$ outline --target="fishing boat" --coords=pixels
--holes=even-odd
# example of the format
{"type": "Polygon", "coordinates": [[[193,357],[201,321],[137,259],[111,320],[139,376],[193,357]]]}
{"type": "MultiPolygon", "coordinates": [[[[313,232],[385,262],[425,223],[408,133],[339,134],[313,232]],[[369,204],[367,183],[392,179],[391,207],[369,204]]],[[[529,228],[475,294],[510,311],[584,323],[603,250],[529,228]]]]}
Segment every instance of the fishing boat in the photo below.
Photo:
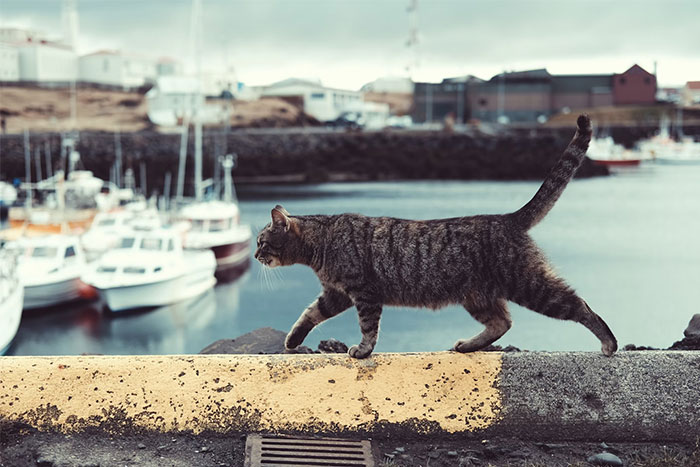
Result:
{"type": "Polygon", "coordinates": [[[18,330],[21,318],[23,301],[23,288],[17,273],[17,260],[16,253],[10,250],[0,247],[0,355],[4,355],[7,351],[13,340],[18,330]]]}
{"type": "Polygon", "coordinates": [[[7,248],[16,250],[19,255],[18,275],[24,287],[24,309],[44,308],[81,299],[94,297],[94,292],[79,279],[88,266],[77,235],[52,235],[21,238],[9,244],[7,248]]]}
{"type": "Polygon", "coordinates": [[[142,211],[140,205],[135,209],[136,204],[128,204],[127,208],[98,213],[87,231],[81,237],[81,242],[89,261],[96,259],[107,251],[115,247],[124,233],[132,229],[139,229],[148,230],[160,227],[161,223],[157,210],[144,207],[142,211]]]}
{"type": "Polygon", "coordinates": [[[238,224],[240,213],[236,203],[215,200],[206,202],[197,203],[184,207],[181,211],[181,218],[189,222],[190,227],[186,232],[184,243],[185,248],[192,249],[211,249],[217,260],[217,273],[239,266],[249,259],[252,233],[250,226],[238,224]]]}
{"type": "Polygon", "coordinates": [[[591,139],[587,153],[587,157],[596,165],[602,165],[612,167],[627,167],[638,166],[641,162],[640,153],[628,150],[624,146],[615,143],[610,135],[605,137],[599,137],[591,139]]]}
{"type": "Polygon", "coordinates": [[[183,250],[179,233],[174,229],[161,228],[148,231],[144,230],[134,230],[121,238],[119,244],[94,263],[83,276],[83,281],[96,288],[110,310],[117,311],[162,306],[178,302],[185,299],[197,296],[212,288],[216,282],[214,275],[216,261],[213,253],[209,250],[183,250]]]}

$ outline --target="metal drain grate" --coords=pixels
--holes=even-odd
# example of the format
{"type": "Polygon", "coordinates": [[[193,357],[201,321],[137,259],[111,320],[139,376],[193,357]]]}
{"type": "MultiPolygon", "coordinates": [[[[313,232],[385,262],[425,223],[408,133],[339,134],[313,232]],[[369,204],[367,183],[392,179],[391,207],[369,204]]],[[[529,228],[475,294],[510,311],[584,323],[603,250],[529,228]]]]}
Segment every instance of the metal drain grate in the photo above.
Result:
{"type": "Polygon", "coordinates": [[[246,457],[244,467],[346,467],[350,466],[359,467],[374,467],[370,441],[357,441],[344,439],[326,438],[312,438],[278,437],[259,435],[248,435],[246,443],[246,457]]]}

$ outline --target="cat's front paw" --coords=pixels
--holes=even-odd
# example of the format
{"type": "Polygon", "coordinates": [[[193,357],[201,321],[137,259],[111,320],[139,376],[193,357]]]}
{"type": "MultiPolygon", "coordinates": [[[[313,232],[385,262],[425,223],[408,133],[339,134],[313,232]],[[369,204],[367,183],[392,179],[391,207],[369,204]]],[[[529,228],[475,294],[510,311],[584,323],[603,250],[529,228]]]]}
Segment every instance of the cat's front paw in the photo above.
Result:
{"type": "Polygon", "coordinates": [[[350,357],[358,359],[362,359],[367,358],[371,354],[373,349],[369,348],[365,348],[357,345],[353,345],[348,351],[350,357]]]}
{"type": "Polygon", "coordinates": [[[308,332],[305,333],[298,328],[294,328],[287,335],[285,341],[285,348],[288,350],[292,350],[301,345],[308,332]]]}

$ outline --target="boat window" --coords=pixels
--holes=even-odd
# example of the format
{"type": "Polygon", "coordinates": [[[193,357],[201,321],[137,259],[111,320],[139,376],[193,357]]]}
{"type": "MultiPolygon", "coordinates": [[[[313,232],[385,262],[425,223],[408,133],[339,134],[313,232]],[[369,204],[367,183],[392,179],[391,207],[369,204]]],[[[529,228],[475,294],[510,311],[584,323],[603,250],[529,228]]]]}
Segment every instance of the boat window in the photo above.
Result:
{"type": "Polygon", "coordinates": [[[163,269],[162,268],[161,266],[158,266],[153,269],[154,274],[155,273],[159,272],[163,269]]]}
{"type": "Polygon", "coordinates": [[[76,256],[76,252],[74,247],[73,246],[69,246],[66,250],[65,252],[65,256],[63,257],[67,258],[76,256]]]}
{"type": "Polygon", "coordinates": [[[168,243],[168,246],[167,251],[173,251],[174,249],[174,243],[173,239],[170,239],[168,243]]]}
{"type": "Polygon", "coordinates": [[[222,231],[226,229],[226,220],[224,219],[216,219],[210,221],[210,226],[209,230],[212,232],[217,232],[222,231]]]}
{"type": "Polygon", "coordinates": [[[102,227],[107,227],[114,226],[116,223],[116,219],[101,219],[97,224],[97,226],[102,227]]]}
{"type": "Polygon", "coordinates": [[[135,242],[135,238],[131,237],[121,238],[120,244],[116,248],[123,249],[128,249],[133,247],[135,242]]]}
{"type": "Polygon", "coordinates": [[[58,249],[54,247],[35,247],[30,251],[30,256],[34,258],[49,258],[57,256],[58,249]]]}
{"type": "Polygon", "coordinates": [[[144,238],[141,242],[140,249],[152,251],[162,250],[162,243],[163,245],[162,239],[156,238],[144,238]]]}
{"type": "Polygon", "coordinates": [[[196,219],[195,219],[191,221],[191,230],[195,232],[200,232],[204,230],[204,226],[205,222],[204,220],[196,219]]]}
{"type": "Polygon", "coordinates": [[[125,267],[123,271],[127,274],[144,274],[145,272],[145,268],[133,267],[125,267]]]}
{"type": "Polygon", "coordinates": [[[112,273],[116,272],[116,267],[113,267],[101,266],[97,268],[97,272],[104,273],[112,273]]]}

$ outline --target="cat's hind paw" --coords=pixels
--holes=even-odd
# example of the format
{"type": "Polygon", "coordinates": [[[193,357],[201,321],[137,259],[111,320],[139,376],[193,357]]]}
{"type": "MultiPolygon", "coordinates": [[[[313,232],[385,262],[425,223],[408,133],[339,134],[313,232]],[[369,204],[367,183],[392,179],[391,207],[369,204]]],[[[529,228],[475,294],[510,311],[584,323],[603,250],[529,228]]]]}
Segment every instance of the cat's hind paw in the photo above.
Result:
{"type": "Polygon", "coordinates": [[[360,359],[368,358],[371,354],[373,349],[369,348],[364,348],[357,345],[353,345],[348,351],[348,355],[353,358],[360,359]]]}

